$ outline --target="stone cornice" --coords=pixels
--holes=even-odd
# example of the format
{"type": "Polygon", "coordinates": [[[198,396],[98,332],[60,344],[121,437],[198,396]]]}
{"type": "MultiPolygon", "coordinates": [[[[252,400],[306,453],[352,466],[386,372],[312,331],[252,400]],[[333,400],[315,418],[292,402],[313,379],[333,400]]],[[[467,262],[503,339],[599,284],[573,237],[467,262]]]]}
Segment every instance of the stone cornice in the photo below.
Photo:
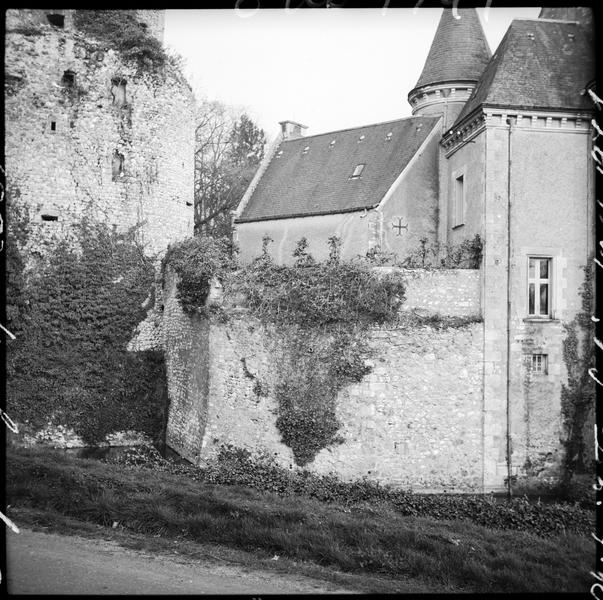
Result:
{"type": "Polygon", "coordinates": [[[483,107],[461,123],[445,133],[440,142],[444,149],[447,157],[474,138],[484,129],[495,127],[508,128],[507,118],[511,120],[511,125],[518,129],[546,132],[573,133],[584,133],[589,131],[591,114],[587,112],[551,111],[534,109],[519,109],[504,107],[483,106],[483,107]]]}
{"type": "Polygon", "coordinates": [[[443,82],[445,83],[436,84],[414,89],[408,95],[408,101],[412,108],[413,114],[425,107],[445,102],[466,102],[476,84],[469,82],[443,82]]]}

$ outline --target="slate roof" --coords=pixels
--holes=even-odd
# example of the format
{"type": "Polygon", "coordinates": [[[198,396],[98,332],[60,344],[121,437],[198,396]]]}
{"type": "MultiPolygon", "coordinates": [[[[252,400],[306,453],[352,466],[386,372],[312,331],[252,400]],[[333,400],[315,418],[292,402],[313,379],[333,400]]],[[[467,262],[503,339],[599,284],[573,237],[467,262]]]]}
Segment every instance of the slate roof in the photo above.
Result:
{"type": "Polygon", "coordinates": [[[279,146],[237,221],[240,222],[355,211],[374,206],[378,204],[436,125],[440,117],[411,117],[403,119],[284,141],[279,146]],[[359,163],[366,165],[358,179],[350,179],[354,170],[359,163]]]}
{"type": "Polygon", "coordinates": [[[414,89],[427,85],[449,81],[477,81],[490,60],[491,52],[475,8],[457,10],[461,19],[454,19],[452,9],[444,9],[426,61],[422,72],[414,89]]]}
{"type": "Polygon", "coordinates": [[[589,97],[580,93],[595,76],[595,58],[590,29],[574,23],[558,21],[526,20],[513,21],[457,120],[457,124],[482,104],[528,109],[579,110],[592,110],[592,103],[589,97]]]}

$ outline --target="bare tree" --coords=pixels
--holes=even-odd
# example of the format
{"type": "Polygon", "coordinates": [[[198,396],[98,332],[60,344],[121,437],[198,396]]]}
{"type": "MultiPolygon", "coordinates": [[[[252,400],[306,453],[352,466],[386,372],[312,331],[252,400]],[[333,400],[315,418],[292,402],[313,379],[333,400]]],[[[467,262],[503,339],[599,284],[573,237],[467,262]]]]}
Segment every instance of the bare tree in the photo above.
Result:
{"type": "Polygon", "coordinates": [[[265,135],[245,113],[238,114],[232,109],[219,102],[204,101],[199,107],[197,115],[195,159],[195,234],[221,236],[230,234],[230,211],[236,207],[263,157],[265,142],[265,135]]]}

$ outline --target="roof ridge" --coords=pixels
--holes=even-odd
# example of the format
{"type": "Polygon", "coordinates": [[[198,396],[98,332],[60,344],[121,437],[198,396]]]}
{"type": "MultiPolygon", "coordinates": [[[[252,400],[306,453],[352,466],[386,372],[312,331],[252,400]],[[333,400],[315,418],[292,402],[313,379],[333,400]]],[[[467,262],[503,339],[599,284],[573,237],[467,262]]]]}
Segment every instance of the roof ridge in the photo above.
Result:
{"type": "Polygon", "coordinates": [[[566,19],[553,19],[533,17],[518,17],[513,19],[513,21],[524,21],[545,22],[559,23],[580,25],[582,24],[579,21],[566,19]]]}
{"type": "Polygon", "coordinates": [[[399,119],[395,119],[374,123],[352,127],[345,128],[312,135],[298,137],[296,138],[285,140],[281,143],[292,142],[307,139],[323,136],[326,136],[353,130],[358,129],[391,123],[395,123],[408,120],[417,119],[432,119],[436,120],[440,118],[439,116],[429,116],[425,115],[419,116],[413,115],[399,119]]]}

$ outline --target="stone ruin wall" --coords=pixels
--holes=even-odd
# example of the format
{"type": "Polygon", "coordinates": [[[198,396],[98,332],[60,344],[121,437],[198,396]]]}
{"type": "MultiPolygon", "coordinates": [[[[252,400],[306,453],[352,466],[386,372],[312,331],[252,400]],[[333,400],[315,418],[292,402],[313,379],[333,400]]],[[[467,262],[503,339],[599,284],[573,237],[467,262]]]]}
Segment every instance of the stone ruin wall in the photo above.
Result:
{"type": "MultiPolygon", "coordinates": [[[[193,235],[193,216],[194,99],[191,89],[178,70],[168,63],[163,70],[155,70],[124,62],[118,53],[100,42],[87,38],[73,27],[73,11],[54,11],[64,13],[64,27],[50,24],[43,10],[7,10],[5,72],[5,153],[8,186],[16,189],[30,210],[37,240],[68,235],[71,223],[86,214],[121,231],[142,223],[139,238],[148,253],[156,253],[172,242],[193,235]],[[71,86],[65,79],[66,71],[75,75],[71,86]]],[[[162,31],[161,19],[152,11],[147,20],[152,34],[162,31]]]]}
{"type": "MultiPolygon", "coordinates": [[[[407,330],[389,326],[372,328],[369,343],[374,352],[373,369],[362,381],[342,389],[337,398],[337,417],[342,425],[339,431],[345,442],[323,449],[306,468],[317,473],[335,472],[344,479],[367,478],[423,491],[482,491],[482,370],[483,324],[477,322],[438,331],[428,325],[407,330]]],[[[275,424],[277,403],[273,393],[279,359],[270,351],[271,341],[280,332],[264,326],[244,308],[227,308],[229,323],[222,323],[185,315],[176,297],[176,282],[172,275],[164,289],[162,322],[140,327],[140,334],[147,344],[163,345],[166,358],[170,404],[166,444],[194,463],[202,464],[216,455],[221,445],[230,444],[257,453],[269,453],[285,468],[296,468],[291,449],[284,445],[275,424]],[[258,380],[267,394],[256,394],[258,380]]],[[[464,316],[480,315],[479,272],[470,270],[407,272],[407,311],[430,306],[422,312],[464,316]],[[434,287],[447,293],[433,294],[434,287]]]]}

